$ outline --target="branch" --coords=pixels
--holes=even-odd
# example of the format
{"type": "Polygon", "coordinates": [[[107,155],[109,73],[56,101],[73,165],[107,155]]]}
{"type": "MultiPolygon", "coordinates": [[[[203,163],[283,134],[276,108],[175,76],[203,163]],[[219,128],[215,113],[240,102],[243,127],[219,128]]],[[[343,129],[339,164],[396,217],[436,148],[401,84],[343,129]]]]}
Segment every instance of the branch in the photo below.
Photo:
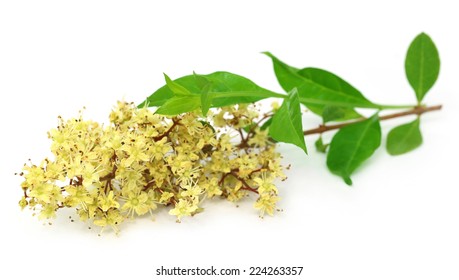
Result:
{"type": "MultiPolygon", "coordinates": [[[[378,119],[383,120],[387,120],[405,116],[412,115],[421,115],[428,112],[440,110],[442,109],[442,105],[437,105],[435,106],[431,106],[427,107],[423,106],[417,106],[412,109],[405,111],[397,113],[382,116],[378,119]]],[[[327,131],[339,129],[346,126],[357,123],[362,122],[368,118],[361,118],[354,121],[332,125],[321,125],[317,128],[304,131],[304,135],[320,134],[327,131]]]]}
{"type": "Polygon", "coordinates": [[[179,121],[175,118],[172,119],[173,123],[169,129],[161,135],[157,136],[153,138],[155,142],[161,140],[163,138],[168,136],[172,131],[179,123],[179,121]]]}

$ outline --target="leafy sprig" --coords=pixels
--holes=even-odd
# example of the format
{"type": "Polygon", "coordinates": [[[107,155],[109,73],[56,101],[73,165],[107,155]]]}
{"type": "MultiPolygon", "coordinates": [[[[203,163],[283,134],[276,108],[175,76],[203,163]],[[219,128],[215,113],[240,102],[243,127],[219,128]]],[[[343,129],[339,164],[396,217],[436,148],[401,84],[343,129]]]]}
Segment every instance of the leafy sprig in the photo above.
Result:
{"type": "Polygon", "coordinates": [[[166,84],[155,92],[136,108],[133,103],[119,102],[110,115],[110,123],[105,126],[79,117],[67,120],[60,118],[58,127],[50,132],[52,158],[46,158],[38,165],[30,163],[25,165],[19,175],[24,178],[21,184],[23,196],[19,203],[22,208],[29,207],[43,219],[53,218],[60,208],[74,208],[79,219],[104,229],[110,226],[117,233],[121,223],[128,219],[153,213],[159,207],[170,208],[169,213],[180,221],[183,217],[195,215],[203,211],[202,203],[206,198],[221,197],[233,202],[255,196],[254,206],[262,218],[265,214],[272,215],[277,210],[278,190],[274,183],[276,179],[286,180],[275,143],[281,142],[295,145],[307,154],[305,136],[317,134],[316,149],[327,155],[327,167],[333,173],[343,178],[345,184],[352,185],[351,175],[380,147],[382,140],[381,121],[413,115],[415,119],[392,129],[387,136],[387,151],[392,155],[400,155],[413,150],[422,145],[421,114],[441,109],[441,105],[427,106],[421,102],[437,80],[440,62],[434,42],[423,32],[410,45],[405,62],[406,76],[415,93],[416,101],[415,105],[384,105],[371,101],[352,85],[331,72],[311,67],[300,69],[288,65],[270,53],[264,53],[272,60],[276,76],[285,93],[277,93],[259,86],[247,78],[228,72],[217,72],[205,75],[195,73],[173,80],[164,74],[166,84]],[[302,119],[302,105],[323,120],[316,128],[304,129],[302,119]],[[282,104],[273,103],[271,110],[262,113],[257,105],[247,105],[267,98],[282,99],[282,104]],[[337,130],[330,143],[324,143],[322,134],[337,130]],[[361,108],[373,110],[371,117],[364,117],[357,111],[361,108]],[[401,111],[389,114],[383,112],[388,109],[401,111]],[[157,107],[155,114],[146,107],[157,107]]]}
{"type": "Polygon", "coordinates": [[[263,53],[271,59],[278,82],[287,94],[277,93],[259,86],[247,78],[228,72],[217,72],[206,75],[193,74],[172,80],[166,75],[166,84],[146,99],[139,107],[158,107],[156,113],[166,115],[175,115],[200,109],[205,116],[210,108],[218,108],[236,104],[252,103],[267,98],[283,99],[283,103],[272,117],[262,118],[263,122],[256,123],[246,129],[245,133],[250,134],[255,128],[268,129],[270,137],[275,141],[293,144],[307,152],[304,136],[315,134],[320,134],[315,146],[318,150],[327,154],[327,166],[332,173],[342,177],[346,184],[352,185],[351,175],[357,169],[380,147],[382,136],[380,121],[414,114],[417,119],[391,129],[387,137],[387,151],[392,155],[399,155],[414,150],[422,144],[422,135],[420,130],[421,114],[441,109],[441,106],[427,106],[422,103],[426,94],[433,86],[439,76],[440,62],[438,51],[432,39],[426,33],[421,33],[412,42],[406,55],[405,70],[407,78],[415,93],[416,101],[415,105],[396,105],[378,104],[368,99],[360,91],[340,77],[326,70],[310,67],[300,69],[286,64],[269,52],[263,53]],[[305,107],[311,112],[321,117],[323,121],[317,128],[303,130],[301,106],[305,107]],[[330,143],[323,143],[322,133],[338,129],[330,143]],[[370,118],[363,117],[357,110],[361,108],[375,110],[370,118]],[[389,115],[383,115],[382,111],[389,110],[405,110],[389,115]]]}

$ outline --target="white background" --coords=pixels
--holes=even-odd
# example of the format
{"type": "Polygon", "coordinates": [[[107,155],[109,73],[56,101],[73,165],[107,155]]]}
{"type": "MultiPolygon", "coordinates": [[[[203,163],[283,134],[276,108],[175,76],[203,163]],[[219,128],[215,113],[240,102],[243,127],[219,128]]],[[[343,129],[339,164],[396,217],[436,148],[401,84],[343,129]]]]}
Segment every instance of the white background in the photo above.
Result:
{"type": "MultiPolygon", "coordinates": [[[[285,279],[459,279],[459,191],[457,162],[458,112],[457,72],[459,43],[457,28],[459,23],[454,1],[191,1],[2,1],[0,5],[0,86],[1,106],[0,169],[1,183],[0,279],[175,279],[156,277],[153,272],[160,266],[204,267],[210,266],[246,269],[250,266],[304,266],[303,275],[285,279]],[[259,219],[248,201],[237,208],[229,202],[216,200],[208,203],[204,213],[178,224],[164,211],[157,214],[156,223],[146,218],[125,224],[119,237],[109,233],[99,237],[82,223],[69,223],[68,217],[72,212],[63,212],[52,226],[44,226],[28,211],[21,212],[17,204],[20,197],[20,178],[13,175],[29,157],[36,163],[49,154],[49,143],[45,132],[57,124],[57,115],[75,116],[80,108],[87,106],[86,116],[105,123],[115,100],[124,99],[138,103],[163,84],[163,71],[175,78],[194,72],[203,73],[224,70],[247,76],[263,87],[280,91],[269,60],[260,51],[269,51],[295,67],[315,66],[332,71],[350,82],[376,103],[413,103],[415,99],[404,75],[404,57],[410,41],[423,30],[437,42],[442,62],[440,78],[425,100],[429,105],[444,104],[444,110],[423,116],[422,127],[425,142],[421,148],[407,155],[396,157],[388,156],[383,147],[353,176],[354,187],[347,187],[339,177],[330,174],[326,169],[324,156],[313,151],[314,137],[307,138],[309,157],[293,146],[281,145],[286,162],[293,165],[287,181],[279,184],[283,212],[273,218],[259,219]]],[[[394,125],[411,120],[407,118],[383,123],[384,132],[394,125]]],[[[318,125],[317,118],[305,117],[305,128],[318,125]]]]}

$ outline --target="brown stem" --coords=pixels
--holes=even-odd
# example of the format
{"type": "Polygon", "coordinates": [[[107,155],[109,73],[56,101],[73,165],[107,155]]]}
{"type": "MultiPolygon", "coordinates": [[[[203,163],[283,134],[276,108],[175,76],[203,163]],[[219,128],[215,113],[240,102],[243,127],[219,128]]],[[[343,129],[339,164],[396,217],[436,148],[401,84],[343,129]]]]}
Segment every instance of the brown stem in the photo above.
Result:
{"type": "Polygon", "coordinates": [[[244,136],[242,131],[243,130],[239,128],[238,130],[237,128],[237,131],[239,134],[241,138],[241,142],[247,142],[248,139],[244,138],[244,136]]]}
{"type": "MultiPolygon", "coordinates": [[[[381,120],[387,120],[405,116],[412,115],[421,115],[428,112],[440,110],[442,109],[442,105],[437,105],[435,106],[431,106],[427,107],[423,106],[417,106],[412,109],[405,111],[397,113],[381,116],[378,118],[381,120]]],[[[357,123],[362,122],[368,118],[361,118],[354,121],[332,125],[321,125],[317,128],[304,131],[304,135],[320,134],[327,131],[339,129],[346,126],[357,123]]]]}
{"type": "Polygon", "coordinates": [[[246,181],[238,176],[235,172],[230,172],[232,173],[228,173],[232,175],[243,184],[243,188],[242,186],[241,189],[250,191],[255,193],[258,194],[258,191],[255,189],[249,186],[246,181]]]}
{"type": "Polygon", "coordinates": [[[157,136],[153,138],[155,140],[153,141],[158,141],[165,137],[167,137],[171,132],[179,123],[180,122],[176,119],[174,118],[172,119],[173,123],[169,129],[161,135],[157,136]]]}
{"type": "Polygon", "coordinates": [[[111,180],[112,181],[116,176],[117,168],[116,161],[117,157],[115,152],[111,158],[113,165],[112,171],[108,174],[100,178],[100,181],[106,181],[106,183],[104,189],[104,193],[108,194],[107,193],[114,188],[112,188],[111,180]]]}
{"type": "MultiPolygon", "coordinates": [[[[245,180],[241,178],[235,173],[237,169],[236,170],[232,170],[228,173],[223,174],[221,178],[218,183],[219,186],[223,186],[223,183],[225,179],[228,175],[231,175],[241,182],[244,185],[239,189],[250,191],[255,193],[258,194],[258,191],[255,189],[249,186],[245,180]]],[[[256,172],[255,170],[254,172],[256,172]]]]}
{"type": "Polygon", "coordinates": [[[149,189],[150,187],[154,186],[155,182],[155,180],[152,180],[146,184],[143,188],[143,191],[145,191],[149,189]]]}
{"type": "Polygon", "coordinates": [[[113,166],[112,171],[108,174],[100,178],[100,181],[109,181],[115,178],[116,176],[117,168],[116,161],[117,157],[115,152],[111,158],[112,163],[113,161],[113,166]]]}

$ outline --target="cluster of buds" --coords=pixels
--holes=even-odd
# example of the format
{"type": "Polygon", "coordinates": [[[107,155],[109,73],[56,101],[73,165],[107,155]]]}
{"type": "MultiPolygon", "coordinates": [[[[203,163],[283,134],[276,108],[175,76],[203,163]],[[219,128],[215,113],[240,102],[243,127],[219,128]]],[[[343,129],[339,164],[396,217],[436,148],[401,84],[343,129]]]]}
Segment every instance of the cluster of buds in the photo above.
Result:
{"type": "Polygon", "coordinates": [[[42,219],[54,218],[58,209],[66,207],[75,209],[80,220],[105,228],[110,226],[117,233],[123,220],[152,213],[159,207],[170,207],[169,214],[176,216],[178,223],[184,216],[192,216],[203,211],[202,203],[206,198],[223,197],[235,202],[247,197],[256,196],[254,206],[261,216],[275,213],[278,191],[273,182],[277,179],[285,180],[279,154],[275,150],[275,145],[260,125],[270,114],[260,116],[254,105],[239,105],[217,109],[204,118],[198,111],[171,117],[158,115],[146,108],[137,109],[133,103],[119,102],[110,115],[110,123],[106,125],[83,119],[82,113],[76,118],[65,120],[59,117],[59,125],[48,133],[50,139],[52,156],[43,160],[39,165],[25,164],[21,173],[23,196],[19,203],[22,208],[29,207],[42,219]]]}

